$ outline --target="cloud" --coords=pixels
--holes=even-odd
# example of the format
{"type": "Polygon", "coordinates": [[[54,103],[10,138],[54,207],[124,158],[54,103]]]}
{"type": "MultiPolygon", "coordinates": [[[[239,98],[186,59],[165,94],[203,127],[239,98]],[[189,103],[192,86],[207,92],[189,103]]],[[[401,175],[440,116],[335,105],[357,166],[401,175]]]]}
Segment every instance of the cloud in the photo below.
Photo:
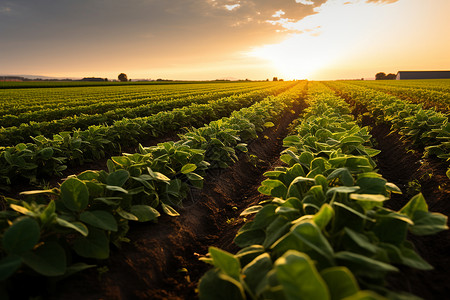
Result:
{"type": "Polygon", "coordinates": [[[366,0],[366,3],[371,3],[386,4],[394,3],[400,1],[398,0],[366,0]]]}
{"type": "Polygon", "coordinates": [[[8,14],[12,12],[12,9],[9,7],[0,7],[0,14],[8,14]]]}

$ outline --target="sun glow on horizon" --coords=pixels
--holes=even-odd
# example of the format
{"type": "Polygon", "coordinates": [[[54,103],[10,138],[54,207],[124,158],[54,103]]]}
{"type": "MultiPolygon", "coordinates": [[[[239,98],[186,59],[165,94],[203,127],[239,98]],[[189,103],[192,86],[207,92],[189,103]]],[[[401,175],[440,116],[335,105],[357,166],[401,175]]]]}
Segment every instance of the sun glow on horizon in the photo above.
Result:
{"type": "Polygon", "coordinates": [[[306,78],[313,79],[326,76],[324,70],[339,66],[340,62],[345,61],[349,66],[354,56],[366,52],[372,38],[379,35],[382,30],[386,30],[386,25],[379,25],[379,19],[392,7],[369,4],[362,1],[338,1],[328,2],[316,9],[317,14],[309,16],[295,23],[284,20],[279,22],[283,27],[294,32],[285,40],[278,44],[267,45],[256,48],[249,52],[248,55],[269,61],[280,73],[285,79],[299,79],[306,78]]]}

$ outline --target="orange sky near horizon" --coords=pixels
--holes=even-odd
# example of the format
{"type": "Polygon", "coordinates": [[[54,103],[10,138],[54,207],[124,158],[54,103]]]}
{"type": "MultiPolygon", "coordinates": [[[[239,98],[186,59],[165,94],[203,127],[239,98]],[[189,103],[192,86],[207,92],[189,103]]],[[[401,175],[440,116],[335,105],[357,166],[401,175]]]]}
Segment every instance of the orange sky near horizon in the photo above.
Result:
{"type": "Polygon", "coordinates": [[[259,0],[196,0],[182,1],[132,0],[125,4],[117,0],[111,0],[106,8],[100,0],[60,1],[41,0],[38,4],[30,0],[0,1],[0,75],[39,75],[61,77],[106,77],[114,80],[122,71],[132,78],[196,80],[209,80],[229,78],[262,80],[276,76],[286,80],[307,78],[311,80],[373,78],[377,72],[394,73],[400,70],[450,70],[450,17],[450,0],[425,1],[421,0],[285,0],[281,1],[259,0]]]}

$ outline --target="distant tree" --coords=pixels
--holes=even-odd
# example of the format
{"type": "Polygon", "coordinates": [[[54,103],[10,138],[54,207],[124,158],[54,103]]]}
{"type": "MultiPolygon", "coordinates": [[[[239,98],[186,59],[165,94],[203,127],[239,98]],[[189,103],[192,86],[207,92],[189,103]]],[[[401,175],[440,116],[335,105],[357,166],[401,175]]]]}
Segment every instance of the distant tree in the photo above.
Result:
{"type": "Polygon", "coordinates": [[[279,79],[279,81],[284,81],[284,79],[279,79]]]}
{"type": "Polygon", "coordinates": [[[395,74],[389,73],[391,74],[386,75],[385,79],[388,80],[395,80],[396,78],[396,74],[395,74]]]}
{"type": "Polygon", "coordinates": [[[273,81],[278,81],[278,78],[277,77],[273,77],[273,81]]]}
{"type": "Polygon", "coordinates": [[[266,80],[267,81],[269,81],[268,77],[266,80]]]}
{"type": "Polygon", "coordinates": [[[384,80],[386,76],[387,75],[383,72],[380,72],[376,74],[375,79],[378,80],[384,80]]]}
{"type": "Polygon", "coordinates": [[[128,81],[127,75],[124,73],[120,73],[118,76],[119,81],[124,82],[128,81]]]}

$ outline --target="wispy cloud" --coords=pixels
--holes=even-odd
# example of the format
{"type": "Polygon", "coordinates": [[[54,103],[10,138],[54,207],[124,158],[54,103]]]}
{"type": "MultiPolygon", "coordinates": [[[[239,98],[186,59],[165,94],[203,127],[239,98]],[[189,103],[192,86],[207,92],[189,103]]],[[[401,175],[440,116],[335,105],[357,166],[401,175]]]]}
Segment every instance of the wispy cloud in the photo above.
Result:
{"type": "Polygon", "coordinates": [[[398,2],[400,0],[366,0],[366,3],[372,3],[387,4],[398,2]]]}
{"type": "Polygon", "coordinates": [[[12,12],[12,9],[9,7],[0,7],[0,13],[3,14],[8,14],[12,12]]]}

